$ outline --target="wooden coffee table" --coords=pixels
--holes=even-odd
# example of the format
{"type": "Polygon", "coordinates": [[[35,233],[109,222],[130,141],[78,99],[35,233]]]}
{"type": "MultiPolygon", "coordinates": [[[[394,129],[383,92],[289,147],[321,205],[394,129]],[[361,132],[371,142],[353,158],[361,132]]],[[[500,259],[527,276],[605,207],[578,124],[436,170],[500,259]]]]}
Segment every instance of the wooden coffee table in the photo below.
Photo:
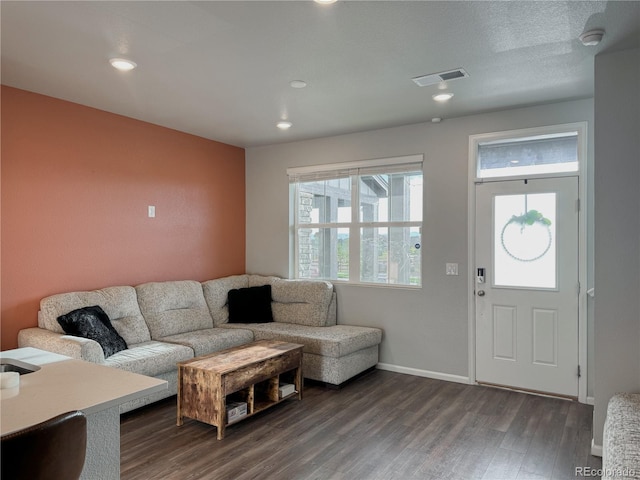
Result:
{"type": "Polygon", "coordinates": [[[247,403],[247,418],[255,414],[290,398],[302,399],[302,353],[303,345],[270,340],[263,340],[246,345],[232,348],[178,363],[177,425],[182,426],[184,417],[195,419],[217,427],[217,439],[223,439],[227,424],[226,406],[228,401],[242,401],[247,403]],[[279,388],[281,383],[293,383],[296,390],[280,399],[279,388]]]}

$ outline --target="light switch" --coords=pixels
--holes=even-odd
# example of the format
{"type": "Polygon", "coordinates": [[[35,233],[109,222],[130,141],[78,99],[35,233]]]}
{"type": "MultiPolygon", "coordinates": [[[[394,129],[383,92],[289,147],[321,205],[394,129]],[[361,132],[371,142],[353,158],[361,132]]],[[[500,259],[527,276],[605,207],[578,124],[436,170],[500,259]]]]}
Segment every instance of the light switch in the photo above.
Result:
{"type": "Polygon", "coordinates": [[[154,218],[156,213],[155,210],[155,206],[151,205],[149,205],[148,208],[148,217],[150,218],[154,218]]]}
{"type": "Polygon", "coordinates": [[[446,275],[458,275],[458,263],[446,263],[446,275]]]}

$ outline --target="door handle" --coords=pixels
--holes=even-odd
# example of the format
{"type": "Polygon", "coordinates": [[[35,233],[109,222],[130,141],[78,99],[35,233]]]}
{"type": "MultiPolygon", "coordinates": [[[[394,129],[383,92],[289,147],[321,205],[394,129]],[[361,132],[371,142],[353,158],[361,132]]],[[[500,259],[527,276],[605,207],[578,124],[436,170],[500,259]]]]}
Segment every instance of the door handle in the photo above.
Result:
{"type": "Polygon", "coordinates": [[[485,291],[483,290],[479,290],[478,292],[477,290],[477,295],[481,297],[485,296],[485,291]]]}

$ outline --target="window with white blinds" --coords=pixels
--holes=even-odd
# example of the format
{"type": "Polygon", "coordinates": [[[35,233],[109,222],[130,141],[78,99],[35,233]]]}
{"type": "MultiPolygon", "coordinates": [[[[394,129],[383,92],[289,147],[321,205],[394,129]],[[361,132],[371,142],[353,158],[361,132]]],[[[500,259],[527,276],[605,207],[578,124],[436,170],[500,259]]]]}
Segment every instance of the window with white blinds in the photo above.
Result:
{"type": "Polygon", "coordinates": [[[291,191],[291,210],[293,221],[293,253],[295,278],[338,280],[356,283],[411,286],[421,286],[421,242],[423,211],[423,193],[422,154],[412,156],[288,169],[291,191]]]}

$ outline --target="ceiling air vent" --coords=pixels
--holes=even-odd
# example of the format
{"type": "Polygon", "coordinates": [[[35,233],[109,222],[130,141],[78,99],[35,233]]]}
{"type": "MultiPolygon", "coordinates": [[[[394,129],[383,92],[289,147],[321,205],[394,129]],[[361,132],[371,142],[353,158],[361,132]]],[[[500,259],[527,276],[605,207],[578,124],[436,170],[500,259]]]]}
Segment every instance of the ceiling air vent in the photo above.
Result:
{"type": "Polygon", "coordinates": [[[469,77],[469,75],[463,68],[459,68],[453,70],[431,74],[413,78],[412,80],[419,86],[421,87],[440,83],[441,82],[449,81],[469,77]]]}

